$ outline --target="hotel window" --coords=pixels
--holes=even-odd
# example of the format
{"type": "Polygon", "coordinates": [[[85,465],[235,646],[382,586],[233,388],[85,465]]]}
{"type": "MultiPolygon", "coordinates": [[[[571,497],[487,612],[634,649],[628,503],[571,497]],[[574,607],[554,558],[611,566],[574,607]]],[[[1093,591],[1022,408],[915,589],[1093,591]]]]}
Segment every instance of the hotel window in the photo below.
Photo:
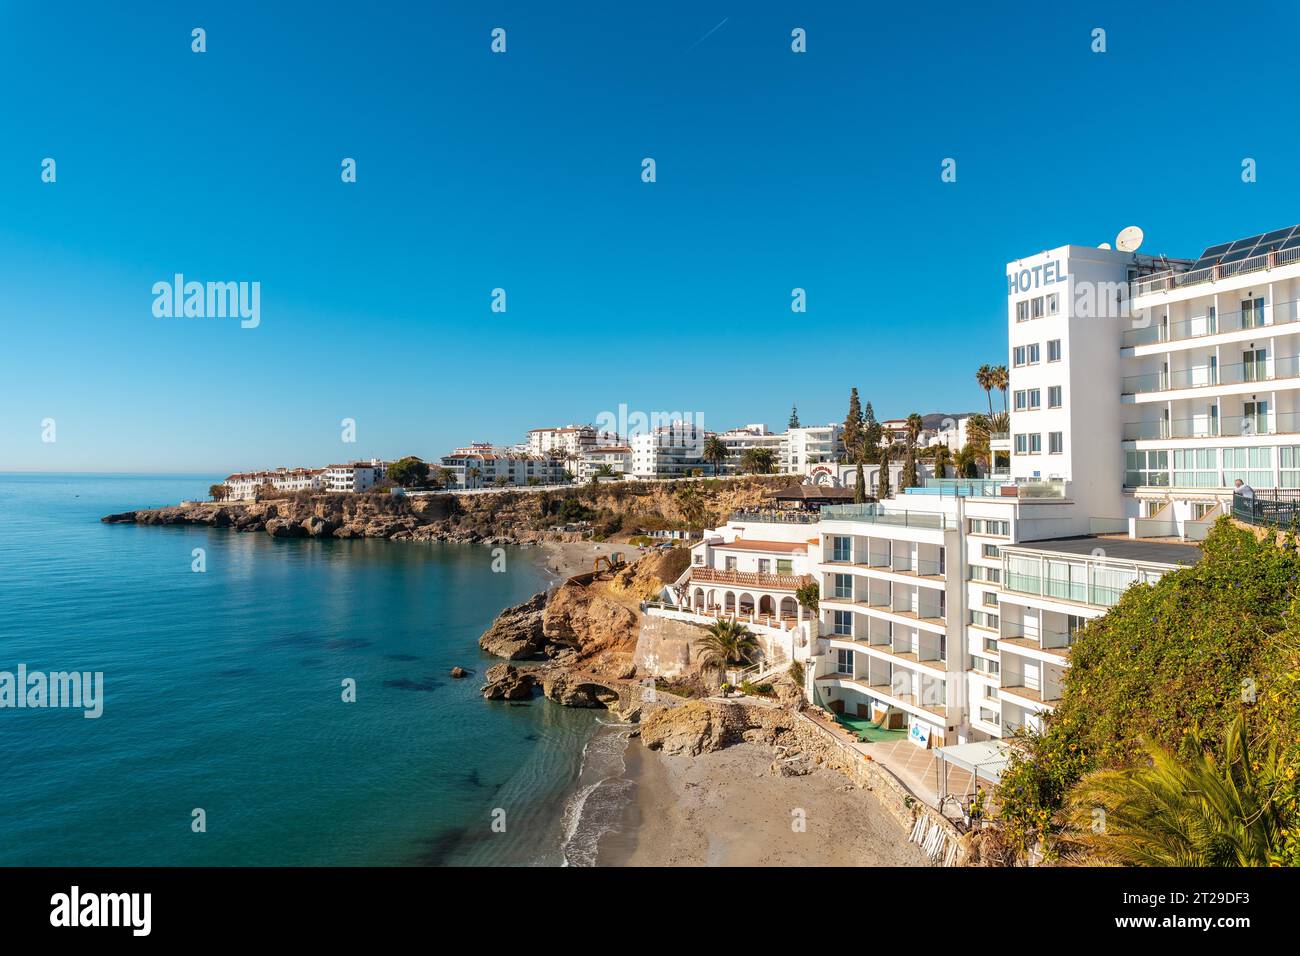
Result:
{"type": "Polygon", "coordinates": [[[778,574],[789,574],[793,573],[792,560],[788,559],[777,559],[776,568],[778,574]]]}
{"type": "Polygon", "coordinates": [[[975,626],[981,627],[993,630],[997,630],[999,626],[999,615],[975,610],[970,610],[970,623],[975,626]]]}
{"type": "Polygon", "coordinates": [[[1027,358],[1027,364],[1038,364],[1040,360],[1040,346],[1037,342],[1026,347],[1028,348],[1027,358]]]}
{"type": "Polygon", "coordinates": [[[1000,715],[993,711],[983,708],[979,708],[979,716],[980,720],[987,724],[995,726],[1000,726],[1000,715]]]}
{"type": "Polygon", "coordinates": [[[845,649],[837,649],[837,673],[853,675],[853,651],[845,649]]]}
{"type": "Polygon", "coordinates": [[[1051,316],[1057,315],[1059,311],[1059,299],[1057,294],[1053,293],[1046,296],[1047,314],[1051,316]]]}
{"type": "Polygon", "coordinates": [[[1272,460],[1272,449],[1267,447],[1222,449],[1223,473],[1223,486],[1232,486],[1235,479],[1240,478],[1247,484],[1257,487],[1270,487],[1273,483],[1272,460]]]}
{"type": "Polygon", "coordinates": [[[970,581],[985,581],[991,583],[1000,583],[1001,578],[1000,569],[977,565],[970,565],[970,581]]]}
{"type": "Polygon", "coordinates": [[[833,612],[834,616],[833,623],[833,633],[837,635],[846,636],[852,636],[852,612],[838,610],[833,612]]]}
{"type": "Polygon", "coordinates": [[[737,558],[734,556],[726,556],[724,566],[726,571],[735,571],[737,564],[737,558]]]}
{"type": "Polygon", "coordinates": [[[1062,386],[1050,386],[1048,389],[1048,408],[1058,408],[1062,407],[1062,386]]]}
{"type": "Polygon", "coordinates": [[[838,573],[833,576],[833,596],[836,598],[852,598],[853,591],[851,575],[838,573]]]}
{"type": "Polygon", "coordinates": [[[1028,300],[1023,300],[1016,303],[1016,322],[1023,322],[1029,320],[1029,305],[1028,300]]]}
{"type": "Polygon", "coordinates": [[[1300,488],[1300,447],[1294,446],[1286,446],[1279,448],[1281,475],[1280,485],[1284,488],[1300,488]]]}
{"type": "Polygon", "coordinates": [[[1148,486],[1169,486],[1169,468],[1168,451],[1162,450],[1126,451],[1125,485],[1129,487],[1148,486]]]}
{"type": "Polygon", "coordinates": [[[1217,449],[1207,448],[1199,449],[1174,449],[1173,454],[1173,484],[1179,487],[1199,487],[1210,488],[1220,486],[1217,449]]]}
{"type": "Polygon", "coordinates": [[[984,651],[987,653],[995,654],[999,653],[998,640],[997,638],[985,638],[984,643],[984,651]]]}
{"type": "Polygon", "coordinates": [[[1019,412],[1027,409],[1027,395],[1026,390],[1018,390],[1014,392],[1014,409],[1019,412]]]}
{"type": "Polygon", "coordinates": [[[1026,347],[1022,346],[1018,346],[1013,349],[1013,365],[1018,367],[1026,364],[1026,347]]]}
{"type": "Polygon", "coordinates": [[[1010,532],[1010,526],[1009,521],[993,519],[986,519],[970,518],[968,522],[968,534],[981,534],[1009,536],[1010,532]]]}
{"type": "Polygon", "coordinates": [[[1063,454],[1063,432],[1049,432],[1049,454],[1063,454]]]}
{"type": "Polygon", "coordinates": [[[764,574],[770,573],[771,568],[770,559],[758,559],[757,566],[758,564],[758,572],[764,574]]]}
{"type": "Polygon", "coordinates": [[[1041,391],[1038,389],[1028,389],[1028,410],[1038,410],[1041,406],[1041,391]]]}
{"type": "Polygon", "coordinates": [[[1032,318],[1039,319],[1043,317],[1045,313],[1044,297],[1037,297],[1032,300],[1032,318]]]}
{"type": "Polygon", "coordinates": [[[991,591],[982,592],[982,602],[984,606],[994,607],[998,607],[998,596],[997,592],[991,591]]]}
{"type": "Polygon", "coordinates": [[[983,685],[983,696],[988,699],[993,700],[998,700],[998,687],[991,685],[983,685]]]}
{"type": "Polygon", "coordinates": [[[1041,433],[1030,433],[1029,438],[1029,454],[1038,454],[1042,452],[1041,437],[1041,433]]]}
{"type": "Polygon", "coordinates": [[[991,544],[983,544],[981,553],[983,558],[990,559],[995,559],[1000,558],[1000,551],[997,545],[991,544]]]}
{"type": "Polygon", "coordinates": [[[1019,433],[1014,436],[1014,447],[1016,454],[1023,455],[1028,453],[1028,435],[1025,433],[1019,433]]]}
{"type": "Polygon", "coordinates": [[[1000,668],[999,661],[993,661],[983,658],[972,656],[972,669],[978,672],[991,675],[998,675],[1000,668]]]}
{"type": "Polygon", "coordinates": [[[1060,361],[1062,356],[1061,347],[1061,339],[1047,341],[1047,362],[1053,362],[1060,361]]]}
{"type": "Polygon", "coordinates": [[[833,560],[846,562],[851,561],[851,538],[847,536],[836,536],[832,538],[833,548],[833,560]]]}

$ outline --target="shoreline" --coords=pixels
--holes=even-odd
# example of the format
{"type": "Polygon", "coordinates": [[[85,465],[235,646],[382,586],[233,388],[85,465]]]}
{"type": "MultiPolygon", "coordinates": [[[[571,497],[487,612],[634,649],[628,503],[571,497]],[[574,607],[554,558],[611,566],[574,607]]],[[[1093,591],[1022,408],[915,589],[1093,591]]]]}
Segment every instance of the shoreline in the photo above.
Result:
{"type": "Polygon", "coordinates": [[[764,744],[745,742],[693,757],[652,752],[634,738],[625,757],[626,776],[633,784],[622,816],[600,841],[596,866],[818,866],[927,866],[929,862],[874,795],[857,787],[838,771],[818,768],[803,776],[786,777],[771,771],[774,753],[764,744]]]}

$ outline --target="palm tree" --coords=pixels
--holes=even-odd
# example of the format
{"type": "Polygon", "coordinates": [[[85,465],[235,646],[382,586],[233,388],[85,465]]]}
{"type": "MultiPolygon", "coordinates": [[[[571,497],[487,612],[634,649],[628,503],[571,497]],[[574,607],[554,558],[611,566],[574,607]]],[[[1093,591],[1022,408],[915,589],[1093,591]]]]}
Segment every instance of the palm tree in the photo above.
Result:
{"type": "Polygon", "coordinates": [[[481,470],[477,467],[472,467],[466,470],[466,477],[472,480],[467,483],[470,487],[474,487],[477,480],[481,475],[481,470]]]}
{"type": "Polygon", "coordinates": [[[209,493],[213,500],[217,502],[223,501],[230,496],[230,488],[224,484],[215,484],[210,486],[209,493]]]}
{"type": "Polygon", "coordinates": [[[1002,394],[1004,413],[1008,413],[1007,396],[1009,385],[1009,374],[1006,365],[999,365],[992,368],[993,386],[999,389],[1002,394]]]}
{"type": "Polygon", "coordinates": [[[756,637],[741,623],[720,618],[705,628],[705,635],[698,644],[699,651],[698,660],[702,667],[709,670],[724,671],[731,665],[747,665],[757,654],[759,649],[756,637]]]}
{"type": "Polygon", "coordinates": [[[748,448],[742,455],[740,465],[742,471],[753,474],[770,474],[776,471],[776,459],[775,452],[769,448],[748,448]]]}
{"type": "Polygon", "coordinates": [[[1194,756],[1184,759],[1156,745],[1146,745],[1149,764],[1118,770],[1100,770],[1083,779],[1073,793],[1069,814],[1084,844],[1105,858],[1126,865],[1187,867],[1267,866],[1276,862],[1276,854],[1283,844],[1286,820],[1271,788],[1280,775],[1277,742],[1271,740],[1266,753],[1253,752],[1244,715],[1240,713],[1226,730],[1221,759],[1214,758],[1193,735],[1194,756]]]}
{"type": "Polygon", "coordinates": [[[728,458],[728,449],[716,434],[707,436],[703,447],[702,456],[704,460],[712,463],[715,477],[718,473],[720,465],[728,458]]]}
{"type": "Polygon", "coordinates": [[[991,366],[985,364],[980,366],[975,375],[977,383],[985,392],[989,408],[989,417],[991,418],[993,414],[991,398],[991,391],[995,386],[994,371],[991,366]]]}
{"type": "Polygon", "coordinates": [[[603,463],[596,468],[592,477],[601,478],[610,478],[615,477],[616,473],[612,466],[608,463],[603,463]]]}

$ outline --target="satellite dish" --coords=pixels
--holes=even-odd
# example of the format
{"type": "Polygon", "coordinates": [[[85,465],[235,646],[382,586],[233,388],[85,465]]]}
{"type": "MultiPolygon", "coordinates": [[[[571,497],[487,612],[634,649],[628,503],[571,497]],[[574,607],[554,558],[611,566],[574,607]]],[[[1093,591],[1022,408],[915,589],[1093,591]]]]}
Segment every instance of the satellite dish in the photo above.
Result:
{"type": "Polygon", "coordinates": [[[1119,251],[1134,252],[1139,248],[1144,238],[1144,234],[1140,227],[1130,226],[1121,230],[1116,240],[1116,247],[1119,251]]]}
{"type": "Polygon", "coordinates": [[[1104,250],[1109,250],[1112,248],[1110,243],[1101,243],[1098,248],[1104,250]]]}

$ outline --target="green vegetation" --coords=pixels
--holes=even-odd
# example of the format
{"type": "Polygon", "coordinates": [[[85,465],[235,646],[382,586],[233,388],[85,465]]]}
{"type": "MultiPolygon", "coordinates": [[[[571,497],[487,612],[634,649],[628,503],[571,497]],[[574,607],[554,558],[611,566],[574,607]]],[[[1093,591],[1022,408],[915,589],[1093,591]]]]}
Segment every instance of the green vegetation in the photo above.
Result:
{"type": "Polygon", "coordinates": [[[777,466],[776,454],[771,448],[749,448],[744,451],[741,457],[740,467],[743,472],[750,474],[770,474],[775,473],[777,466]]]}
{"type": "Polygon", "coordinates": [[[387,470],[387,478],[395,484],[404,488],[423,486],[429,478],[430,468],[428,464],[417,457],[407,456],[391,464],[387,470]]]}
{"type": "Polygon", "coordinates": [[[881,450],[880,463],[876,496],[878,500],[883,502],[891,496],[891,486],[889,473],[890,457],[890,450],[888,446],[884,446],[881,450]]]}
{"type": "Polygon", "coordinates": [[[857,388],[853,387],[850,395],[848,412],[844,422],[842,435],[846,454],[851,461],[861,461],[863,444],[865,419],[857,388]]]}
{"type": "Polygon", "coordinates": [[[1300,603],[1293,595],[1300,568],[1293,537],[1261,540],[1222,518],[1203,544],[1204,558],[1195,566],[1170,573],[1154,585],[1132,585],[1109,613],[1085,625],[1073,645],[1062,698],[1040,734],[1022,733],[1015,738],[1024,748],[1005,769],[995,795],[1002,838],[1021,856],[1036,846],[1049,858],[1079,856],[1135,863],[1177,860],[1180,865],[1263,864],[1300,865],[1300,603]],[[1093,833],[1099,808],[1106,824],[1093,833]]]}
{"type": "Polygon", "coordinates": [[[797,405],[792,404],[792,408],[788,423],[788,429],[795,429],[801,427],[800,424],[797,409],[797,405]]]}
{"type": "Polygon", "coordinates": [[[815,580],[811,580],[798,587],[795,591],[795,597],[799,604],[814,614],[819,613],[819,583],[815,580]]]}
{"type": "Polygon", "coordinates": [[[702,458],[712,464],[714,476],[716,477],[720,467],[728,457],[728,451],[725,445],[717,435],[709,435],[705,441],[702,452],[702,458]]]}
{"type": "Polygon", "coordinates": [[[731,620],[719,619],[705,629],[705,635],[699,642],[699,661],[704,668],[719,671],[738,665],[746,665],[752,661],[759,649],[757,639],[743,624],[731,620]]]}
{"type": "Polygon", "coordinates": [[[215,502],[220,502],[225,500],[230,496],[231,490],[226,484],[214,484],[209,487],[209,494],[215,502]]]}

